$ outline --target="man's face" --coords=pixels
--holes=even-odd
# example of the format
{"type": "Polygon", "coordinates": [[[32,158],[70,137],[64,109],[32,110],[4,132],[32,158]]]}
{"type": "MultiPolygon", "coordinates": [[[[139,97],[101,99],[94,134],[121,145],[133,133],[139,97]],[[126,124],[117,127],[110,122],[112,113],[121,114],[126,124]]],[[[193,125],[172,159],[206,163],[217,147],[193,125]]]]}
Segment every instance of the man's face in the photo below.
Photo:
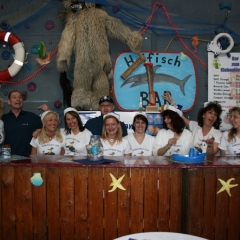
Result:
{"type": "Polygon", "coordinates": [[[100,110],[102,115],[104,115],[108,113],[113,111],[114,109],[114,104],[107,101],[102,102],[99,106],[99,110],[100,110]]]}
{"type": "Polygon", "coordinates": [[[21,93],[17,92],[12,92],[9,101],[8,99],[8,103],[12,110],[13,109],[21,109],[23,104],[23,101],[21,93]]]}

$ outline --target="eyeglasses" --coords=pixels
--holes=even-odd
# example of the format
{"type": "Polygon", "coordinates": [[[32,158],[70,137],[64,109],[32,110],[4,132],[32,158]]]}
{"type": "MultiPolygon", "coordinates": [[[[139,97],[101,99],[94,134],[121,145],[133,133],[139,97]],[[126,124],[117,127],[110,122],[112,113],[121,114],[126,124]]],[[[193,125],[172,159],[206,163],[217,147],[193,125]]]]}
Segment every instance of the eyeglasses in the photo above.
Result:
{"type": "Polygon", "coordinates": [[[100,108],[106,108],[104,107],[109,108],[113,106],[114,105],[108,104],[106,105],[100,105],[100,108]]]}

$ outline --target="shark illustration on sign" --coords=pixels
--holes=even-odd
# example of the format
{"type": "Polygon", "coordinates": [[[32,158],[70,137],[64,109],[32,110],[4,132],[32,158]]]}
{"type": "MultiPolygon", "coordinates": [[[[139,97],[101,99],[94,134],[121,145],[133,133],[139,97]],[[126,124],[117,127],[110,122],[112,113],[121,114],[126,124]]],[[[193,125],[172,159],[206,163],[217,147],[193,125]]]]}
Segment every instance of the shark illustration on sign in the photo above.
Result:
{"type": "MultiPolygon", "coordinates": [[[[166,82],[178,85],[180,88],[184,96],[185,94],[184,87],[186,83],[188,80],[192,75],[188,75],[182,80],[179,79],[170,75],[158,73],[156,73],[156,70],[161,67],[161,65],[157,65],[153,67],[154,77],[154,83],[162,83],[166,82]]],[[[130,87],[130,88],[144,84],[147,84],[147,72],[141,74],[137,74],[131,77],[124,81],[125,82],[121,85],[121,89],[125,85],[133,83],[132,84],[130,87]]]]}

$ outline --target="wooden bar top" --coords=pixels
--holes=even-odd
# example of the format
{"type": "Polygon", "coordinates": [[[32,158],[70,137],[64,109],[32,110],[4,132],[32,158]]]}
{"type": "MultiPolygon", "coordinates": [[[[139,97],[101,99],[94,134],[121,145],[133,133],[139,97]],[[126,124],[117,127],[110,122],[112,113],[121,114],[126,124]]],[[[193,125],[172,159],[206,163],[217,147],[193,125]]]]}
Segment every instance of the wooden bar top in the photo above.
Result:
{"type": "Polygon", "coordinates": [[[87,158],[78,156],[74,157],[67,156],[30,155],[28,159],[17,160],[3,161],[0,160],[0,166],[19,166],[45,166],[68,167],[90,167],[94,168],[98,167],[107,168],[142,168],[217,168],[234,168],[232,167],[239,168],[240,166],[240,157],[234,156],[225,157],[215,156],[207,156],[203,162],[197,163],[186,163],[173,161],[171,157],[158,156],[158,157],[153,156],[147,157],[138,157],[134,156],[130,157],[106,157],[104,158],[118,161],[113,163],[89,164],[75,162],[72,160],[82,160],[87,158]]]}

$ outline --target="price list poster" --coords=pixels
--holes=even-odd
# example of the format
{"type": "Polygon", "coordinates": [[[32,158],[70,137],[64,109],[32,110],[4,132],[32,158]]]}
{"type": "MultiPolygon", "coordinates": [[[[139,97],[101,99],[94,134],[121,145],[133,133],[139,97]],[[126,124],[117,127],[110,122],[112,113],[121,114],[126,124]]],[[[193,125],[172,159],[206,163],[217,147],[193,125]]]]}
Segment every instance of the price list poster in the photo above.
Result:
{"type": "Polygon", "coordinates": [[[221,104],[223,111],[221,118],[222,118],[221,129],[222,131],[228,130],[232,127],[229,120],[228,113],[231,108],[235,106],[240,106],[240,53],[221,54],[217,56],[214,56],[214,53],[210,52],[208,54],[208,101],[217,101],[221,104]]]}

